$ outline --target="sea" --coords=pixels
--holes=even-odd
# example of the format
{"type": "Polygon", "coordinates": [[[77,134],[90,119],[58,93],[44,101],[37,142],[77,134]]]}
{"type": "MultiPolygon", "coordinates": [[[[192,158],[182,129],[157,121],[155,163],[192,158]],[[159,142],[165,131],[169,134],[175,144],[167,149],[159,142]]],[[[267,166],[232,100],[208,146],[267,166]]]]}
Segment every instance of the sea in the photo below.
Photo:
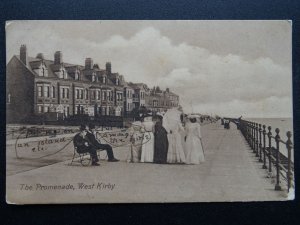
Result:
{"type": "MultiPolygon", "coordinates": [[[[243,119],[254,122],[264,125],[266,125],[266,127],[270,126],[272,127],[271,132],[272,132],[272,136],[275,136],[276,134],[275,129],[278,128],[279,128],[280,132],[279,133],[281,140],[285,141],[283,142],[287,141],[287,138],[286,133],[290,130],[292,134],[292,138],[291,139],[293,143],[293,119],[291,118],[243,118],[243,119]]],[[[287,156],[287,152],[286,147],[284,144],[280,143],[280,152],[286,156],[287,156]]],[[[292,161],[295,161],[293,160],[294,156],[294,149],[292,149],[292,161]]],[[[272,139],[272,146],[276,146],[275,144],[275,140],[272,139]]]]}

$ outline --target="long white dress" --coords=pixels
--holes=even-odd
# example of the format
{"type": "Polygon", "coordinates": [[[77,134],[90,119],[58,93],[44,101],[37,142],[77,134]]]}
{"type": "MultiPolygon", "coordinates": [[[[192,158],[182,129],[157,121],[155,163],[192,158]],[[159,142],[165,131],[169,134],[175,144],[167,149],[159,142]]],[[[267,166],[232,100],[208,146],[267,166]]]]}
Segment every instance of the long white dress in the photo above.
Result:
{"type": "Polygon", "coordinates": [[[141,161],[142,162],[153,162],[154,154],[154,136],[153,132],[154,128],[154,122],[152,122],[152,120],[148,119],[148,120],[143,122],[142,125],[144,129],[145,133],[144,134],[142,146],[141,161]]]}
{"type": "Polygon", "coordinates": [[[186,133],[187,135],[185,144],[186,164],[200,164],[200,163],[205,161],[204,151],[203,148],[201,140],[202,136],[201,135],[200,124],[196,123],[190,123],[190,122],[186,124],[186,133]]]}
{"type": "Polygon", "coordinates": [[[172,110],[167,111],[163,118],[163,126],[166,130],[168,133],[168,138],[169,144],[167,158],[167,163],[185,163],[186,160],[184,152],[183,140],[182,136],[184,135],[184,129],[181,123],[180,118],[181,112],[175,109],[170,109],[172,110]]]}
{"type": "Polygon", "coordinates": [[[186,158],[184,152],[184,148],[182,140],[182,136],[184,132],[183,127],[179,124],[177,124],[177,128],[170,133],[168,135],[169,145],[167,157],[167,163],[184,163],[186,162],[186,158]]]}

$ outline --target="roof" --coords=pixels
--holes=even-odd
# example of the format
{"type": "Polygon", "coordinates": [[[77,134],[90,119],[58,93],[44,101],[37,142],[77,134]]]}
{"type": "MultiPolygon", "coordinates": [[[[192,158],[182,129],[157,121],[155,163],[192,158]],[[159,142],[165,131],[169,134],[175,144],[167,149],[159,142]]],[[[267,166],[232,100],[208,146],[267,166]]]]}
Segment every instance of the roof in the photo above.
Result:
{"type": "MultiPolygon", "coordinates": [[[[48,71],[48,78],[54,78],[61,79],[55,73],[55,72],[59,71],[62,66],[66,69],[68,73],[74,73],[76,69],[80,69],[80,74],[81,80],[79,81],[87,82],[91,83],[91,81],[88,77],[88,75],[92,73],[89,72],[96,72],[97,76],[99,77],[107,73],[106,72],[106,71],[102,69],[96,68],[91,69],[87,74],[87,76],[85,75],[87,70],[85,70],[85,67],[81,65],[72,64],[70,63],[54,64],[54,61],[52,60],[36,58],[32,57],[28,57],[28,64],[26,67],[31,73],[37,77],[38,77],[38,74],[34,72],[34,69],[38,69],[43,60],[48,71]]],[[[109,77],[108,77],[107,81],[107,85],[111,86],[115,86],[113,82],[111,81],[109,77]]],[[[72,76],[68,75],[68,79],[62,79],[66,81],[69,80],[75,80],[75,77],[71,75],[72,76]]],[[[21,62],[19,54],[14,56],[21,62]]],[[[118,73],[113,73],[116,74],[118,73]]],[[[103,83],[98,83],[101,84],[103,83]]]]}
{"type": "Polygon", "coordinates": [[[148,87],[146,84],[142,83],[135,83],[129,82],[128,85],[134,89],[147,89],[148,87]]]}

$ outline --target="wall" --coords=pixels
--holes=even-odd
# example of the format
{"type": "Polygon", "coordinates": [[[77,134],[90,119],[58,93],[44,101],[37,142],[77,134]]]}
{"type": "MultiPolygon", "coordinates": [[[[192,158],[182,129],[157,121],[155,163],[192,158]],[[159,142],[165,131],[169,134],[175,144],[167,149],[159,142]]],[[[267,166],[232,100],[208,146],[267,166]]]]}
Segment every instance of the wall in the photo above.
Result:
{"type": "Polygon", "coordinates": [[[34,76],[16,56],[14,56],[7,65],[6,74],[6,94],[11,93],[11,104],[6,104],[7,108],[6,115],[7,122],[12,123],[16,123],[20,122],[24,120],[32,115],[34,111],[33,107],[34,103],[34,92],[31,90],[34,90],[34,76]]]}

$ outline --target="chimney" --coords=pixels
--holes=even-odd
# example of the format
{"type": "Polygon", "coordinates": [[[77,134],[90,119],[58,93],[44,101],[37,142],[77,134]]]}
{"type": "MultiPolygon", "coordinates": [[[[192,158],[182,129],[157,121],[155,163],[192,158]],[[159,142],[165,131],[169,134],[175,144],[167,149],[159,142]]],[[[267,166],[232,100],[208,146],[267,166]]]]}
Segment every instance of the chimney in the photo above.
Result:
{"type": "Polygon", "coordinates": [[[111,62],[107,62],[106,65],[106,70],[109,76],[111,73],[111,62]]]}
{"type": "Polygon", "coordinates": [[[20,59],[27,67],[28,63],[28,57],[26,45],[21,45],[20,50],[20,59]]]}
{"type": "Polygon", "coordinates": [[[169,92],[169,88],[166,88],[166,92],[170,93],[169,92]]]}
{"type": "Polygon", "coordinates": [[[85,61],[85,69],[92,69],[93,65],[93,61],[92,58],[86,58],[85,61]]]}
{"type": "Polygon", "coordinates": [[[56,51],[54,55],[54,64],[62,64],[63,60],[63,57],[61,51],[56,51]]]}

